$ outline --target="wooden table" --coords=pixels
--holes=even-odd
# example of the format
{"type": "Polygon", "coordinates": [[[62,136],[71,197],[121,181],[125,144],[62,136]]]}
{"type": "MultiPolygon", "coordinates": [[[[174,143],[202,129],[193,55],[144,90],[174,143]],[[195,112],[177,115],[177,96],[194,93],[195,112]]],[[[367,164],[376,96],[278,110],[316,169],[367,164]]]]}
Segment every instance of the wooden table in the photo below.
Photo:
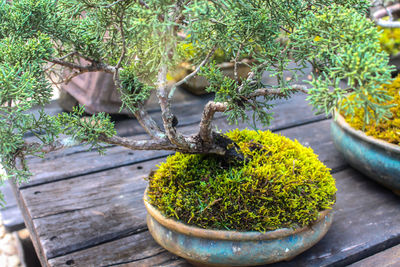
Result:
{"type": "MultiPolygon", "coordinates": [[[[34,174],[30,182],[14,188],[26,225],[29,230],[39,257],[43,266],[109,266],[121,264],[127,266],[187,266],[186,261],[171,254],[159,246],[152,238],[147,229],[145,219],[146,213],[142,199],[143,193],[147,183],[144,179],[149,172],[171,152],[164,151],[131,151],[120,147],[110,146],[105,156],[99,156],[96,151],[90,151],[86,148],[78,146],[67,150],[49,154],[45,159],[33,158],[29,159],[29,165],[34,174]]],[[[288,102],[278,102],[274,109],[275,119],[269,129],[293,139],[313,148],[323,162],[332,170],[332,174],[336,178],[338,191],[333,224],[326,236],[314,247],[289,262],[278,263],[272,266],[342,266],[362,260],[372,263],[384,255],[399,255],[400,233],[400,198],[388,190],[349,167],[334,147],[330,135],[330,120],[322,116],[315,116],[302,95],[296,95],[288,102]]],[[[175,111],[179,118],[179,129],[187,134],[197,130],[199,115],[210,96],[200,97],[191,97],[186,95],[185,99],[176,106],[175,111]]],[[[143,131],[135,120],[123,120],[116,124],[120,135],[143,135],[143,131]]],[[[221,129],[226,130],[236,127],[229,125],[220,115],[214,122],[221,129]]],[[[153,109],[152,114],[160,119],[160,112],[153,109]]],[[[246,126],[240,123],[241,128],[246,126]]]]}

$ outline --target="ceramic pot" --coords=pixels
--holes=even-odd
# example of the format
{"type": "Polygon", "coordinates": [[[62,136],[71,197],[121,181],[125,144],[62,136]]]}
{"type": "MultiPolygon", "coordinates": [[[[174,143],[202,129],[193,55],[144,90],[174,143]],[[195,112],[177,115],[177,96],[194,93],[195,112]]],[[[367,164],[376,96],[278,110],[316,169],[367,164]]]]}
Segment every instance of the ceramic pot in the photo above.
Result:
{"type": "Polygon", "coordinates": [[[198,266],[252,266],[272,263],[284,260],[289,260],[308,249],[318,242],[327,232],[332,222],[333,216],[332,210],[326,210],[321,212],[317,221],[310,226],[296,229],[280,229],[263,233],[254,231],[244,232],[220,230],[210,230],[188,225],[173,219],[167,218],[163,215],[153,206],[147,201],[147,189],[144,196],[144,201],[147,211],[147,223],[149,231],[155,240],[164,248],[198,266]]]}
{"type": "Polygon", "coordinates": [[[400,16],[400,3],[396,3],[385,8],[381,8],[377,9],[372,12],[372,17],[376,24],[377,24],[382,27],[391,28],[400,28],[400,22],[396,21],[400,16]],[[391,14],[393,21],[384,20],[383,18],[386,17],[390,16],[391,14]]]}
{"type": "Polygon", "coordinates": [[[336,147],[343,155],[349,164],[372,179],[380,183],[394,191],[395,193],[400,194],[400,146],[396,145],[368,136],[363,132],[359,130],[356,130],[350,126],[340,114],[338,114],[337,119],[332,121],[331,127],[331,131],[334,143],[336,147]]]}

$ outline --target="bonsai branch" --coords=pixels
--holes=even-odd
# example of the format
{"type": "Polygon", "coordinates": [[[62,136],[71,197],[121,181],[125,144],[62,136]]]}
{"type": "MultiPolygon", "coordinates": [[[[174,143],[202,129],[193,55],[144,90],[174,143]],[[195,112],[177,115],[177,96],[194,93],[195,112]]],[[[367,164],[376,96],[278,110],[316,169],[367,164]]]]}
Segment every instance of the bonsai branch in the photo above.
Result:
{"type": "Polygon", "coordinates": [[[212,137],[211,123],[215,113],[218,112],[223,112],[227,110],[227,103],[220,103],[212,101],[209,101],[204,108],[200,124],[199,137],[206,143],[211,143],[212,141],[213,135],[212,137]]]}
{"type": "Polygon", "coordinates": [[[134,115],[140,124],[150,136],[156,139],[161,139],[165,138],[165,135],[158,126],[157,124],[147,111],[146,111],[144,106],[140,105],[138,109],[134,114],[134,115]]]}
{"type": "Polygon", "coordinates": [[[123,27],[123,21],[124,17],[123,13],[120,17],[119,26],[119,30],[121,35],[122,43],[122,51],[119,59],[118,62],[115,67],[116,72],[118,72],[118,70],[120,67],[123,59],[124,59],[126,52],[126,44],[125,35],[123,27]]]}
{"type": "MultiPolygon", "coordinates": [[[[228,110],[228,103],[224,102],[219,102],[209,101],[204,108],[201,120],[199,127],[200,127],[199,134],[200,138],[206,143],[211,143],[213,139],[212,131],[211,127],[211,123],[216,112],[224,112],[228,110]]],[[[247,97],[242,97],[247,101],[251,101],[249,100],[260,96],[273,95],[280,97],[285,97],[285,92],[279,89],[260,88],[256,90],[247,97]]],[[[286,89],[293,92],[297,92],[299,91],[307,94],[307,87],[303,85],[291,85],[293,87],[286,89]]]]}
{"type": "Polygon", "coordinates": [[[191,145],[190,148],[185,148],[174,144],[167,138],[155,140],[156,139],[144,140],[135,140],[131,138],[115,136],[111,137],[107,137],[103,135],[99,139],[99,141],[110,144],[122,146],[134,150],[161,150],[176,151],[186,153],[208,153],[221,155],[225,155],[227,151],[226,144],[222,142],[221,144],[214,143],[213,145],[204,145],[198,142],[198,140],[195,135],[188,138],[191,145]]]}
{"type": "Polygon", "coordinates": [[[173,150],[178,151],[179,147],[173,144],[166,138],[161,139],[141,140],[135,140],[130,138],[124,137],[115,136],[111,137],[102,136],[98,139],[105,143],[117,145],[125,147],[134,150],[173,150]]]}
{"type": "Polygon", "coordinates": [[[237,70],[238,66],[238,61],[241,51],[243,47],[243,43],[241,43],[236,54],[234,61],[234,79],[237,80],[238,80],[238,74],[237,70]]]}
{"type": "MultiPolygon", "coordinates": [[[[283,93],[285,92],[280,89],[275,89],[261,88],[256,90],[248,96],[250,97],[248,98],[254,98],[259,96],[274,95],[283,97],[285,94],[283,93]]],[[[291,87],[287,89],[288,91],[297,92],[301,92],[306,94],[308,93],[307,88],[305,85],[292,85],[291,87]]]]}
{"type": "Polygon", "coordinates": [[[168,97],[168,92],[166,78],[168,69],[166,65],[162,65],[158,73],[158,79],[157,77],[158,83],[157,94],[162,113],[162,118],[165,132],[167,136],[171,142],[179,147],[184,148],[188,148],[189,146],[183,135],[179,133],[173,125],[174,116],[171,111],[170,106],[170,100],[168,97]]]}
{"type": "Polygon", "coordinates": [[[20,151],[24,151],[26,153],[32,153],[36,152],[43,153],[47,153],[63,149],[64,148],[68,146],[59,141],[56,141],[51,144],[48,144],[44,145],[40,143],[36,142],[26,142],[20,150],[20,151]]]}
{"type": "Polygon", "coordinates": [[[58,58],[53,58],[48,60],[49,62],[72,69],[77,70],[81,73],[91,72],[102,71],[108,73],[114,73],[115,71],[115,67],[110,66],[103,63],[94,62],[94,61],[89,65],[84,66],[76,63],[68,62],[58,58]]]}

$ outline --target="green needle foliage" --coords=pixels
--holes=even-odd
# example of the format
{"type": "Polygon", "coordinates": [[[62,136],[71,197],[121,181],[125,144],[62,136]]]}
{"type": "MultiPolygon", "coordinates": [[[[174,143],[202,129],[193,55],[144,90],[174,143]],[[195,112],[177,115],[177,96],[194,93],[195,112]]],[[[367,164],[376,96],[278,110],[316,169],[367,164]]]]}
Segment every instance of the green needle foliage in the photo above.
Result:
{"type": "Polygon", "coordinates": [[[99,138],[110,137],[116,133],[107,115],[99,114],[89,120],[81,120],[79,116],[83,113],[83,108],[76,109],[73,113],[52,117],[41,112],[34,116],[27,112],[34,106],[43,107],[50,100],[52,88],[49,78],[55,73],[62,73],[67,76],[93,71],[106,71],[114,74],[116,88],[120,91],[125,108],[138,114],[151,91],[160,86],[160,70],[165,69],[172,71],[185,59],[181,47],[191,47],[190,63],[197,66],[214,50],[233,62],[247,56],[253,58],[252,77],[241,82],[222,76],[220,70],[212,61],[204,64],[199,74],[205,76],[211,82],[208,90],[216,95],[215,101],[226,104],[225,114],[230,122],[252,119],[268,124],[272,118],[270,101],[276,98],[288,98],[295,92],[296,72],[310,62],[315,70],[309,93],[310,102],[318,109],[330,113],[334,107],[341,109],[343,104],[349,113],[361,107],[365,108],[364,121],[379,120],[389,117],[389,107],[380,104],[391,98],[379,89],[381,84],[390,82],[390,69],[387,65],[388,57],[379,47],[379,36],[373,24],[367,17],[369,0],[289,0],[255,1],[227,0],[218,1],[200,0],[187,1],[157,0],[0,0],[0,158],[8,177],[20,180],[29,177],[30,173],[26,166],[25,155],[39,156],[57,146],[57,139],[62,132],[71,135],[75,140],[99,147],[99,138]],[[277,80],[274,85],[261,83],[261,77],[264,70],[277,80]],[[279,90],[278,93],[253,95],[256,89],[279,90]],[[38,141],[31,144],[23,138],[28,135],[35,135],[38,141]],[[292,72],[295,78],[289,81],[283,78],[286,71],[292,72]],[[347,80],[348,88],[339,88],[339,80],[347,80]],[[295,61],[299,67],[289,69],[289,63],[295,61]],[[348,94],[353,96],[350,101],[342,101],[348,94]],[[78,66],[83,59],[87,60],[85,64],[78,66]]]}

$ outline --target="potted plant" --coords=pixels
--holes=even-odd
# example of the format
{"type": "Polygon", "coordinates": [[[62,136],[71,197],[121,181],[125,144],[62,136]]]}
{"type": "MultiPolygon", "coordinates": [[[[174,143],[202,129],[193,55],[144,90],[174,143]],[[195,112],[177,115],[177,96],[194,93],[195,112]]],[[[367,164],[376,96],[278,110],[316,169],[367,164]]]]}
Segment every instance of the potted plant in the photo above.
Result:
{"type": "MultiPolygon", "coordinates": [[[[235,80],[240,81],[246,78],[251,70],[254,60],[252,60],[250,55],[243,53],[242,54],[238,53],[237,56],[232,54],[232,51],[225,51],[221,49],[216,49],[210,61],[215,62],[223,75],[235,80]]],[[[196,66],[192,62],[192,58],[198,53],[190,42],[189,44],[182,44],[177,48],[177,52],[186,60],[179,64],[177,68],[168,75],[169,80],[173,80],[178,81],[196,70],[196,66]]],[[[208,80],[203,76],[195,75],[182,84],[181,87],[190,92],[196,95],[202,95],[207,93],[207,88],[209,84],[208,80]]]]}
{"type": "Polygon", "coordinates": [[[290,259],[316,243],[324,236],[332,221],[332,207],[335,201],[334,181],[327,168],[319,161],[310,148],[304,148],[299,143],[268,132],[244,130],[219,133],[212,128],[212,120],[216,112],[224,112],[230,122],[252,119],[267,125],[272,117],[270,101],[277,98],[287,98],[298,91],[307,93],[312,104],[328,112],[339,107],[343,97],[350,93],[349,105],[372,105],[368,112],[380,116],[387,114],[388,107],[374,104],[373,100],[387,96],[376,85],[391,80],[387,54],[380,50],[377,30],[366,17],[368,5],[367,1],[232,1],[127,1],[21,0],[17,1],[2,1],[0,5],[0,70],[1,98],[0,142],[1,161],[9,178],[20,181],[30,177],[26,162],[26,155],[39,155],[78,143],[85,143],[102,151],[101,143],[114,144],[137,150],[172,150],[178,152],[149,176],[149,185],[144,197],[148,213],[148,226],[155,239],[167,249],[196,263],[205,264],[254,265],[290,259]],[[78,107],[72,112],[53,117],[41,112],[36,117],[26,112],[34,105],[43,105],[49,101],[51,88],[46,75],[60,67],[69,70],[72,76],[99,71],[110,73],[124,105],[133,114],[149,135],[148,139],[139,140],[116,136],[113,124],[107,115],[100,113],[86,119],[81,118],[85,108],[78,107]],[[196,75],[201,75],[209,81],[208,91],[215,93],[215,99],[204,106],[198,133],[185,136],[177,126],[180,120],[171,110],[171,100],[177,87],[196,75]],[[210,60],[218,48],[232,55],[235,70],[241,54],[252,54],[255,63],[245,80],[241,81],[224,76],[216,64],[210,60]],[[182,60],[176,48],[190,42],[197,52],[193,57],[194,71],[168,87],[167,76],[182,60]],[[297,76],[289,81],[283,78],[284,71],[296,72],[308,62],[317,69],[309,86],[295,84],[297,76]],[[158,125],[143,105],[151,91],[156,91],[161,110],[162,125],[158,125]],[[267,69],[277,84],[261,84],[261,76],[267,69]],[[24,140],[25,133],[35,134],[37,141],[24,140]],[[339,88],[339,80],[348,79],[348,88],[339,88]],[[72,59],[77,55],[89,63],[81,64],[72,59]],[[299,67],[294,69],[288,67],[291,61],[297,62],[299,67]],[[61,134],[70,135],[68,139],[61,139],[61,134]],[[287,41],[281,42],[282,34],[287,41]]]}
{"type": "MultiPolygon", "coordinates": [[[[384,185],[390,189],[396,194],[400,194],[400,126],[399,122],[400,96],[400,79],[398,75],[393,82],[386,84],[379,85],[381,90],[387,95],[385,97],[374,99],[370,98],[372,102],[370,106],[364,106],[360,105],[356,107],[347,104],[347,100],[343,101],[341,108],[336,114],[337,119],[333,121],[331,129],[334,142],[337,148],[351,165],[365,174],[372,179],[384,185]],[[364,112],[371,109],[371,105],[386,105],[390,112],[381,117],[377,116],[369,116],[369,112],[364,112]]],[[[392,55],[392,63],[396,64],[398,49],[398,40],[393,39],[399,34],[399,22],[395,21],[395,17],[400,9],[400,5],[396,4],[380,9],[373,13],[373,17],[378,25],[384,29],[381,38],[381,44],[384,50],[388,52],[392,55]],[[384,16],[389,16],[389,20],[382,20],[384,16]]]]}

